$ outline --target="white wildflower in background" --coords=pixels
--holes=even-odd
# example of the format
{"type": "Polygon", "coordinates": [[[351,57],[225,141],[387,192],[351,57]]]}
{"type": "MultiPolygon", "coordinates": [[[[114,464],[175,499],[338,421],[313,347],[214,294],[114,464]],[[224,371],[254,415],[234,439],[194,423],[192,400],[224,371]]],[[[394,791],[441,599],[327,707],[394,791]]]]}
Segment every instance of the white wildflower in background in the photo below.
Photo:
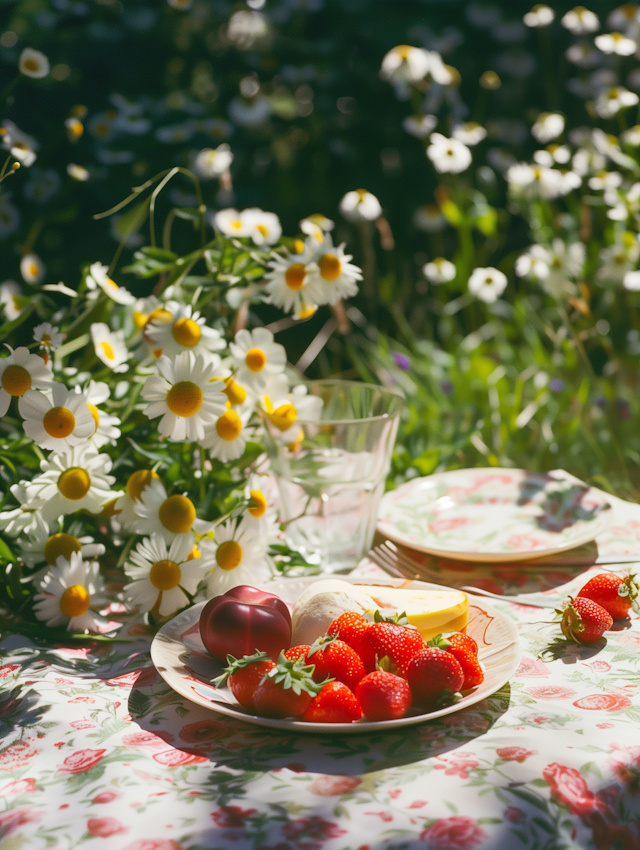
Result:
{"type": "Polygon", "coordinates": [[[135,526],[136,533],[143,535],[159,534],[169,544],[177,537],[187,537],[192,546],[195,542],[195,534],[206,534],[212,530],[212,524],[199,519],[192,501],[184,494],[175,494],[169,497],[161,482],[154,478],[147,487],[143,488],[138,499],[134,504],[134,509],[137,519],[135,526]]]}
{"type": "Polygon", "coordinates": [[[0,128],[4,131],[0,138],[5,149],[8,149],[12,156],[24,167],[30,167],[35,161],[37,157],[36,152],[39,146],[35,139],[20,130],[15,123],[5,118],[1,123],[0,128]]]}
{"type": "Polygon", "coordinates": [[[635,236],[628,232],[623,235],[622,242],[607,246],[601,250],[599,255],[600,263],[597,273],[597,279],[620,283],[628,272],[634,267],[640,256],[640,246],[635,236]]]}
{"type": "Polygon", "coordinates": [[[391,49],[383,58],[380,71],[380,77],[384,80],[395,84],[400,83],[415,83],[423,80],[432,68],[431,54],[424,49],[407,45],[400,45],[391,49]]]}
{"type": "Polygon", "coordinates": [[[229,116],[234,123],[240,126],[248,128],[259,127],[267,121],[271,114],[271,104],[268,98],[259,94],[249,99],[241,97],[237,97],[231,100],[228,107],[228,112],[229,116]]]}
{"type": "Polygon", "coordinates": [[[46,77],[50,71],[50,64],[48,58],[41,52],[28,47],[23,49],[20,55],[18,66],[21,73],[31,78],[38,79],[46,77]]]}
{"type": "Polygon", "coordinates": [[[600,21],[597,15],[593,12],[582,6],[576,6],[565,14],[561,19],[561,25],[571,32],[574,35],[583,35],[595,32],[600,28],[600,21]]]}
{"type": "Polygon", "coordinates": [[[249,208],[243,211],[242,215],[248,224],[248,234],[256,245],[261,246],[266,245],[268,246],[276,244],[282,235],[282,227],[278,216],[274,213],[264,211],[258,208],[249,208]]]}
{"type": "Polygon", "coordinates": [[[306,265],[310,258],[307,251],[300,254],[276,255],[268,264],[270,269],[264,276],[268,303],[271,303],[289,313],[294,312],[304,300],[310,280],[306,265]]]}
{"type": "Polygon", "coordinates": [[[101,361],[116,373],[128,371],[129,352],[127,348],[123,330],[112,332],[106,323],[92,323],[90,333],[96,355],[101,361]]]}
{"type": "Polygon", "coordinates": [[[246,237],[251,235],[251,228],[252,222],[249,217],[231,207],[220,211],[215,214],[214,223],[216,228],[224,235],[230,237],[246,237]]]}
{"type": "Polygon", "coordinates": [[[487,135],[487,130],[475,121],[469,121],[456,125],[453,130],[452,136],[467,146],[475,146],[484,140],[487,135]]]}
{"type": "Polygon", "coordinates": [[[271,577],[272,573],[267,557],[268,539],[258,526],[242,521],[230,520],[216,527],[216,535],[214,540],[206,539],[202,541],[201,549],[203,556],[212,557],[214,562],[213,568],[207,577],[207,598],[224,593],[230,588],[239,584],[247,584],[259,587],[271,577]]]}
{"type": "Polygon", "coordinates": [[[265,328],[257,328],[252,331],[244,329],[237,332],[229,347],[234,363],[237,368],[236,378],[240,385],[251,388],[257,392],[262,392],[273,378],[283,373],[286,365],[286,352],[284,346],[274,342],[273,334],[265,328]]]}
{"type": "Polygon", "coordinates": [[[433,133],[430,138],[430,144],[426,152],[438,173],[459,173],[466,170],[472,162],[472,156],[468,147],[455,138],[448,138],[439,133],[433,133]]]}
{"type": "Polygon", "coordinates": [[[515,272],[520,277],[528,277],[539,281],[545,279],[549,273],[549,255],[546,249],[540,245],[532,245],[526,252],[518,257],[515,264],[515,272]]]}
{"type": "Polygon", "coordinates": [[[149,419],[161,418],[157,427],[160,434],[172,440],[198,440],[204,438],[205,432],[225,410],[227,399],[222,391],[224,385],[217,375],[217,363],[201,355],[195,355],[190,351],[183,351],[172,361],[166,356],[161,356],[157,363],[158,374],[147,377],[141,393],[144,400],[150,402],[143,411],[149,419]]]}
{"type": "Polygon", "coordinates": [[[640,271],[627,271],[623,278],[622,284],[625,290],[636,292],[640,290],[640,271]]]}
{"type": "Polygon", "coordinates": [[[219,145],[216,149],[208,148],[203,149],[195,156],[194,167],[197,175],[202,179],[213,179],[219,177],[230,168],[234,158],[229,146],[227,143],[219,145]]]}
{"type": "Polygon", "coordinates": [[[636,124],[623,132],[620,137],[623,143],[632,147],[640,147],[640,125],[636,124]]]}
{"type": "Polygon", "coordinates": [[[30,389],[46,390],[51,388],[53,384],[53,375],[51,369],[39,355],[30,353],[26,347],[21,346],[14,350],[8,344],[9,356],[0,358],[0,418],[6,414],[12,397],[21,397],[30,389]]]}
{"type": "Polygon", "coordinates": [[[204,574],[215,565],[212,558],[205,555],[198,549],[194,552],[193,540],[189,535],[177,536],[169,545],[159,534],[154,534],[149,538],[142,540],[131,554],[124,568],[125,574],[133,581],[125,586],[124,591],[128,606],[137,608],[141,612],[153,611],[156,615],[167,617],[189,604],[204,574]]]}
{"type": "Polygon", "coordinates": [[[539,28],[549,26],[555,18],[555,11],[550,7],[543,4],[536,4],[529,12],[524,15],[523,21],[526,26],[533,28],[539,28]]]}
{"type": "Polygon", "coordinates": [[[51,528],[45,530],[39,529],[30,536],[20,541],[21,553],[24,563],[31,567],[44,563],[55,567],[58,557],[62,556],[66,561],[70,561],[72,553],[78,553],[86,561],[100,557],[106,551],[104,544],[96,543],[92,537],[88,536],[77,537],[67,532],[52,532],[51,528]]]}
{"type": "MultiPolygon", "coordinates": [[[[19,285],[14,280],[6,280],[0,284],[0,308],[4,313],[4,318],[8,321],[12,321],[19,316],[23,309],[18,302],[17,298],[21,296],[22,292],[19,285]]],[[[2,209],[0,206],[0,216],[2,209]]]]}
{"type": "Polygon", "coordinates": [[[402,123],[403,129],[409,134],[419,139],[427,138],[437,126],[438,120],[436,116],[429,114],[417,116],[412,115],[405,118],[402,123]]]}
{"type": "Polygon", "coordinates": [[[47,322],[35,326],[33,333],[33,338],[35,342],[39,343],[40,350],[51,352],[57,349],[62,343],[64,336],[59,331],[58,327],[54,326],[47,322]]]}
{"type": "Polygon", "coordinates": [[[15,500],[19,503],[19,507],[11,507],[7,510],[0,512],[0,529],[10,536],[14,537],[25,534],[32,536],[44,533],[49,533],[49,522],[43,516],[42,509],[45,504],[44,500],[31,498],[28,491],[28,482],[22,481],[10,486],[9,490],[15,500]]]}
{"type": "Polygon", "coordinates": [[[262,406],[270,423],[280,432],[278,436],[279,440],[286,444],[298,443],[305,436],[300,423],[316,421],[320,418],[323,402],[321,398],[310,393],[305,385],[300,384],[292,388],[290,392],[285,393],[279,392],[277,387],[270,387],[262,399],[262,406]]]}
{"type": "Polygon", "coordinates": [[[563,133],[565,126],[565,121],[564,116],[558,113],[541,113],[532,127],[531,132],[535,139],[542,144],[547,144],[555,139],[563,133]]]}
{"type": "Polygon", "coordinates": [[[206,435],[199,441],[200,445],[209,450],[210,457],[215,458],[225,463],[241,457],[244,452],[247,440],[253,435],[254,430],[246,427],[246,414],[244,417],[234,410],[230,408],[223,413],[215,422],[213,428],[208,429],[206,435]]]}
{"type": "Polygon", "coordinates": [[[544,290],[553,297],[558,299],[575,295],[577,289],[574,281],[582,273],[586,254],[584,243],[576,242],[566,245],[561,238],[553,239],[551,247],[537,246],[538,255],[548,267],[548,273],[543,277],[538,277],[544,290]]]}
{"type": "Polygon", "coordinates": [[[70,142],[76,142],[81,138],[84,133],[84,125],[77,117],[71,116],[65,120],[64,125],[67,131],[68,138],[70,142]]]}
{"type": "Polygon", "coordinates": [[[0,198],[0,238],[4,238],[15,232],[20,227],[20,215],[16,207],[10,203],[10,193],[5,193],[0,198]]]}
{"type": "Polygon", "coordinates": [[[636,52],[637,46],[635,41],[618,32],[607,33],[595,37],[594,42],[597,48],[602,52],[606,54],[613,54],[621,56],[629,56],[636,52]]]}
{"type": "Polygon", "coordinates": [[[74,163],[69,163],[66,167],[67,174],[73,179],[79,182],[85,182],[89,180],[90,174],[88,170],[82,166],[74,163]]]}
{"type": "Polygon", "coordinates": [[[91,440],[97,449],[108,444],[114,444],[121,435],[120,426],[121,422],[117,416],[107,413],[97,406],[104,403],[110,396],[110,388],[106,382],[92,380],[83,388],[75,386],[75,392],[81,394],[85,401],[94,423],[94,430],[91,436],[91,440]]]}
{"type": "Polygon", "coordinates": [[[598,116],[602,118],[610,118],[614,116],[622,109],[637,105],[639,101],[638,95],[621,86],[615,86],[600,94],[595,100],[593,106],[598,116]]]}
{"type": "Polygon", "coordinates": [[[46,274],[46,267],[40,258],[35,253],[27,253],[21,258],[20,265],[20,271],[24,281],[30,284],[38,284],[42,282],[46,274]]]}
{"type": "Polygon", "coordinates": [[[68,630],[79,632],[99,632],[101,618],[95,613],[107,604],[107,599],[104,593],[104,584],[99,575],[99,566],[97,562],[86,562],[79,553],[73,552],[68,560],[61,556],[57,559],[56,565],[45,576],[39,586],[40,592],[34,597],[34,612],[37,619],[45,621],[47,626],[52,627],[66,625],[68,630]]]}
{"type": "Polygon", "coordinates": [[[425,277],[430,283],[437,285],[452,281],[456,275],[456,267],[452,262],[442,257],[438,257],[423,266],[422,270],[425,277]]]}
{"type": "Polygon", "coordinates": [[[241,50],[252,50],[258,42],[263,42],[270,37],[270,27],[268,19],[260,11],[241,9],[232,14],[228,22],[226,35],[228,40],[241,50]]]}
{"type": "Polygon", "coordinates": [[[136,299],[129,291],[115,283],[108,275],[109,267],[98,262],[95,262],[90,265],[89,270],[86,276],[86,285],[95,298],[99,289],[106,293],[112,300],[121,305],[130,305],[134,304],[136,299]]]}
{"type": "Polygon", "coordinates": [[[116,501],[114,505],[117,516],[117,521],[126,529],[130,531],[135,531],[140,518],[135,511],[135,504],[141,500],[142,493],[151,483],[154,479],[160,481],[158,474],[154,471],[149,469],[137,469],[129,477],[126,484],[126,490],[116,501]]]}
{"type": "Polygon", "coordinates": [[[225,343],[218,331],[206,326],[204,318],[189,305],[182,305],[175,301],[170,301],[165,304],[161,315],[156,317],[150,316],[144,332],[145,339],[153,350],[155,356],[166,355],[171,359],[185,351],[191,351],[195,354],[205,354],[219,351],[225,347],[225,343]]]}
{"type": "Polygon", "coordinates": [[[497,269],[491,267],[474,269],[469,279],[468,284],[469,292],[473,295],[487,304],[495,302],[505,290],[508,282],[506,275],[497,269]]]}
{"type": "Polygon", "coordinates": [[[379,201],[376,196],[364,189],[358,189],[346,193],[342,198],[339,205],[340,212],[347,220],[352,222],[367,221],[374,221],[382,215],[382,208],[379,201]]]}
{"type": "Polygon", "coordinates": [[[62,451],[70,447],[87,442],[88,438],[94,433],[95,425],[84,398],[72,390],[68,390],[63,384],[54,382],[51,391],[51,400],[42,392],[35,390],[28,390],[19,400],[18,406],[25,433],[41,448],[54,451],[62,451]]]}
{"type": "MultiPolygon", "coordinates": [[[[602,60],[601,54],[590,41],[580,41],[569,46],[564,53],[566,60],[580,68],[587,69],[596,67],[602,60]]],[[[591,89],[591,83],[586,81],[581,78],[576,78],[568,81],[567,86],[570,91],[579,96],[588,97],[591,89]],[[583,91],[583,87],[586,83],[587,88],[583,91]]]]}
{"type": "Polygon", "coordinates": [[[309,296],[313,303],[320,305],[327,304],[331,305],[342,299],[350,298],[358,292],[357,282],[362,279],[362,273],[359,267],[350,262],[352,255],[345,254],[344,243],[338,246],[334,246],[330,235],[327,234],[313,262],[309,263],[308,268],[310,278],[309,289],[309,296]]]}

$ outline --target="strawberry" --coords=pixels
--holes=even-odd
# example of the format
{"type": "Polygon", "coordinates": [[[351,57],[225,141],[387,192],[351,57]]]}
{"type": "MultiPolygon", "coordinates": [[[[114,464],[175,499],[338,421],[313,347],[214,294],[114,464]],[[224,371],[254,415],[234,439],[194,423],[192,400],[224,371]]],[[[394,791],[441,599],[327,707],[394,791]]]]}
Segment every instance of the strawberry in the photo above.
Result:
{"type": "Polygon", "coordinates": [[[417,629],[394,622],[385,621],[377,610],[375,614],[376,622],[370,625],[363,639],[365,646],[369,648],[369,664],[371,656],[375,659],[374,663],[378,666],[405,677],[408,666],[411,660],[424,646],[424,642],[417,629]]]}
{"type": "Polygon", "coordinates": [[[312,679],[313,665],[306,665],[303,658],[292,660],[286,658],[282,651],[278,660],[262,679],[253,695],[254,708],[258,715],[277,718],[294,717],[302,715],[310,704],[313,697],[320,691],[321,687],[312,679]]]}
{"type": "MultiPolygon", "coordinates": [[[[367,667],[367,656],[368,648],[364,645],[363,638],[370,625],[369,621],[360,613],[352,612],[346,612],[341,615],[332,622],[327,631],[327,635],[335,635],[350,646],[360,657],[367,667]]],[[[375,662],[371,658],[371,668],[372,670],[375,662]]]]}
{"type": "Polygon", "coordinates": [[[311,647],[307,654],[307,662],[316,665],[313,677],[316,682],[323,682],[328,677],[338,680],[353,691],[366,672],[362,661],[355,651],[345,642],[332,636],[326,636],[317,640],[311,647]]]}
{"type": "Polygon", "coordinates": [[[412,700],[412,695],[410,687],[405,679],[392,673],[382,670],[376,670],[366,675],[359,683],[356,688],[355,695],[367,719],[372,721],[396,719],[404,716],[410,707],[412,700]]]}
{"type": "Polygon", "coordinates": [[[440,634],[429,640],[426,644],[445,650],[455,657],[463,670],[464,682],[460,690],[464,691],[476,687],[484,681],[484,673],[478,659],[478,649],[476,641],[468,635],[457,632],[445,635],[440,634]]]}
{"type": "Polygon", "coordinates": [[[594,601],[586,597],[579,596],[574,599],[571,597],[557,613],[562,616],[561,627],[563,634],[569,640],[581,644],[591,644],[598,640],[614,624],[611,614],[594,601]]]}
{"type": "Polygon", "coordinates": [[[614,619],[627,618],[631,608],[637,610],[637,600],[639,588],[634,575],[629,575],[624,578],[611,573],[602,573],[590,579],[578,593],[578,597],[591,599],[607,611],[614,619]]]}
{"type": "Polygon", "coordinates": [[[353,692],[344,683],[337,681],[325,683],[321,690],[312,700],[309,706],[303,714],[301,719],[306,722],[339,723],[345,723],[354,722],[362,718],[362,710],[353,692]]]}
{"type": "Polygon", "coordinates": [[[284,652],[285,659],[294,661],[301,658],[307,661],[307,654],[310,649],[310,645],[299,645],[292,647],[284,652]]]}
{"type": "Polygon", "coordinates": [[[217,688],[227,684],[235,697],[242,706],[251,711],[255,710],[253,699],[254,694],[263,677],[276,665],[266,652],[258,651],[252,655],[237,659],[230,655],[227,656],[228,665],[223,675],[212,681],[217,688]]]}
{"type": "Polygon", "coordinates": [[[439,648],[430,646],[425,648],[414,657],[409,665],[407,673],[407,680],[411,688],[414,703],[422,708],[429,710],[434,710],[443,704],[451,701],[455,694],[462,689],[465,677],[462,667],[456,658],[449,652],[439,648]]]}

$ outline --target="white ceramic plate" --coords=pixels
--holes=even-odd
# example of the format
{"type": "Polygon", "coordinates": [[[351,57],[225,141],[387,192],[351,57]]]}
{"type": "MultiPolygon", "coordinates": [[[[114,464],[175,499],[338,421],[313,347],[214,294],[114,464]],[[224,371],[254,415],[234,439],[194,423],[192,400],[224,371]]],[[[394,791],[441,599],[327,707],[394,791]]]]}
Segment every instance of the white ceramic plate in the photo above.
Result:
{"type": "MultiPolygon", "coordinates": [[[[459,711],[484,699],[502,687],[514,674],[520,661],[520,650],[517,632],[513,621],[487,605],[485,600],[470,596],[467,632],[478,642],[479,656],[485,667],[485,681],[453,705],[428,713],[413,710],[405,717],[389,721],[325,724],[267,718],[249,713],[239,705],[228,688],[215,689],[210,683],[224,668],[205,651],[198,632],[200,613],[205,603],[197,604],[165,624],[157,634],[151,646],[151,658],[161,676],[177,692],[194,703],[245,722],[282,731],[309,732],[330,734],[375,732],[415,724],[459,711]]],[[[291,605],[310,583],[326,576],[312,578],[276,579],[267,587],[291,605]]],[[[340,578],[354,584],[443,589],[438,585],[383,577],[372,582],[362,578],[340,578]]]]}
{"type": "Polygon", "coordinates": [[[414,479],[385,494],[381,503],[377,528],[381,534],[411,549],[456,560],[486,562],[509,562],[534,559],[558,554],[591,541],[605,528],[611,513],[610,505],[601,493],[561,471],[550,473],[531,473],[524,470],[490,468],[456,470],[414,479]]]}

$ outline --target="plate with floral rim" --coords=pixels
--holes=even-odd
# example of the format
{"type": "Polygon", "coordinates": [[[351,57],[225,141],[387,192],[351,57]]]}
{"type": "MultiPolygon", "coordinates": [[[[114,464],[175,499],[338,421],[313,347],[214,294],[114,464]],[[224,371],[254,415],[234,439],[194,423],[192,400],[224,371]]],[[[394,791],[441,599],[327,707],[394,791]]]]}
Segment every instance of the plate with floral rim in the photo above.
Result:
{"type": "Polygon", "coordinates": [[[591,541],[605,529],[611,515],[611,505],[602,493],[561,470],[545,473],[534,473],[519,469],[478,468],[454,470],[414,479],[383,495],[377,523],[378,532],[407,548],[455,560],[485,562],[509,562],[531,560],[559,554],[591,541]]]}
{"type": "MultiPolygon", "coordinates": [[[[485,680],[480,686],[466,693],[455,703],[433,712],[424,712],[414,708],[402,719],[375,722],[364,720],[354,723],[309,723],[296,720],[267,718],[252,714],[239,705],[227,687],[215,688],[210,681],[222,672],[223,667],[206,652],[199,635],[199,617],[205,602],[199,603],[176,616],[158,631],[151,646],[151,658],[161,676],[173,690],[192,702],[211,710],[247,723],[276,730],[299,733],[350,734],[378,732],[416,724],[460,711],[485,699],[505,685],[515,673],[520,660],[520,649],[516,626],[510,618],[492,608],[486,601],[469,595],[469,615],[467,631],[478,643],[479,655],[485,671],[485,680]]],[[[263,586],[283,598],[290,607],[311,582],[328,577],[321,575],[311,578],[279,578],[263,586]]],[[[341,576],[341,580],[354,584],[442,590],[440,585],[423,582],[382,577],[371,580],[361,577],[352,578],[341,576]]]]}

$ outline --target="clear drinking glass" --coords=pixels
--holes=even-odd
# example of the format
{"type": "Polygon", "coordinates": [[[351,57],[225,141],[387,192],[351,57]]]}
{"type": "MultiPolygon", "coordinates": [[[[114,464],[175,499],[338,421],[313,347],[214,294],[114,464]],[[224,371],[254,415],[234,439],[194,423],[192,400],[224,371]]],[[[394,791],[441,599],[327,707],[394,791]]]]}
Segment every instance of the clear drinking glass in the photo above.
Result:
{"type": "Polygon", "coordinates": [[[281,520],[285,523],[288,542],[291,547],[300,550],[310,561],[319,563],[323,572],[346,571],[354,567],[371,546],[375,530],[378,509],[388,471],[404,399],[401,394],[376,385],[342,380],[320,380],[308,384],[308,393],[322,399],[322,408],[317,420],[297,420],[299,440],[294,444],[284,444],[281,430],[264,414],[266,446],[279,489],[281,508],[281,520]]]}

